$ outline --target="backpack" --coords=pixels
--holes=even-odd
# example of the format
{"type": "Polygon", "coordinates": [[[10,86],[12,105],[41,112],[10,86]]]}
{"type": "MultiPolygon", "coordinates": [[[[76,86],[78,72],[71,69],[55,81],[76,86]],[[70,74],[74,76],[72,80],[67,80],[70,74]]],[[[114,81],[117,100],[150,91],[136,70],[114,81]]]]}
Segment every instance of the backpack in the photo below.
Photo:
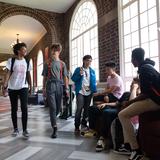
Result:
{"type": "MultiPolygon", "coordinates": [[[[25,85],[26,83],[28,80],[27,81],[28,76],[28,72],[29,64],[29,60],[25,58],[25,60],[27,64],[26,76],[25,85]]],[[[15,57],[12,57],[11,60],[11,69],[10,70],[12,75],[13,71],[13,67],[15,62],[15,57]]]]}
{"type": "Polygon", "coordinates": [[[141,85],[142,83],[141,89],[143,89],[149,96],[152,100],[159,104],[160,104],[160,74],[152,65],[148,64],[145,64],[141,66],[139,70],[139,76],[141,85]]]}
{"type": "Polygon", "coordinates": [[[114,119],[111,125],[111,134],[113,146],[114,151],[115,150],[119,149],[124,142],[123,131],[122,126],[118,118],[114,119]]]}

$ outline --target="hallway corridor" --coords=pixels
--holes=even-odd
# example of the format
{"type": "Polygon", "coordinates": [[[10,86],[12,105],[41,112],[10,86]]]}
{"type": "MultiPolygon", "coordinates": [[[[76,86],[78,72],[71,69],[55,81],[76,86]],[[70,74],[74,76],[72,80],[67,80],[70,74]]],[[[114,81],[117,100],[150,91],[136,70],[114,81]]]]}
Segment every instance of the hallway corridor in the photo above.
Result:
{"type": "MultiPolygon", "coordinates": [[[[88,159],[97,160],[127,160],[127,157],[123,156],[115,155],[112,151],[109,153],[101,152],[103,153],[96,153],[95,150],[96,139],[88,139],[81,137],[76,137],[73,132],[74,130],[73,119],[63,120],[58,120],[58,126],[59,130],[57,139],[50,139],[51,130],[49,118],[48,114],[48,110],[42,106],[38,105],[34,106],[29,105],[29,118],[28,125],[30,136],[29,140],[24,140],[21,135],[21,132],[18,137],[11,137],[12,129],[8,99],[0,97],[0,156],[0,160],[44,160],[42,159],[49,160],[90,160],[88,159]]],[[[21,131],[21,122],[19,118],[19,130],[21,131]]],[[[21,117],[21,112],[18,112],[18,118],[21,117]]]]}

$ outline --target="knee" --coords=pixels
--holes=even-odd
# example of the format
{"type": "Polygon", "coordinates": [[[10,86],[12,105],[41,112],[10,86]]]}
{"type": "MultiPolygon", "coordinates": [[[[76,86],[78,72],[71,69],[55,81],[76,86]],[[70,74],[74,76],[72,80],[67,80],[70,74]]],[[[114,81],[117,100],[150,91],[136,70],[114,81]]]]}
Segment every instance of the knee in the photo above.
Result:
{"type": "Polygon", "coordinates": [[[104,100],[107,104],[109,102],[109,98],[110,97],[106,96],[105,95],[104,100]]]}
{"type": "Polygon", "coordinates": [[[126,113],[128,112],[120,111],[118,115],[119,119],[121,120],[125,119],[129,119],[130,118],[129,114],[126,113]]]}

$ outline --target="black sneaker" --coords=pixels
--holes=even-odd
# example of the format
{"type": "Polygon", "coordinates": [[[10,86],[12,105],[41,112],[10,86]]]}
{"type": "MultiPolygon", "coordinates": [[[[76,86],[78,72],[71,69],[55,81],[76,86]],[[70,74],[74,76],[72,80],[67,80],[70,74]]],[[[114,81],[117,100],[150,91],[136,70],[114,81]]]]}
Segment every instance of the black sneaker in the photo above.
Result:
{"type": "Polygon", "coordinates": [[[113,152],[118,154],[129,155],[131,154],[131,149],[130,148],[125,146],[125,144],[121,144],[123,145],[118,149],[114,150],[113,152]]]}
{"type": "Polygon", "coordinates": [[[14,129],[13,133],[12,134],[13,138],[14,137],[18,136],[19,132],[18,129],[14,129]]]}
{"type": "Polygon", "coordinates": [[[57,138],[57,127],[53,127],[53,132],[51,136],[51,138],[57,138]]]}
{"type": "Polygon", "coordinates": [[[96,148],[96,152],[100,152],[104,150],[105,146],[104,139],[100,138],[97,143],[96,148]]]}
{"type": "Polygon", "coordinates": [[[28,139],[29,138],[29,134],[27,130],[25,130],[22,134],[24,138],[28,139]]]}
{"type": "Polygon", "coordinates": [[[145,156],[141,153],[136,152],[138,151],[133,151],[132,150],[131,155],[129,159],[130,160],[140,160],[145,156]]]}

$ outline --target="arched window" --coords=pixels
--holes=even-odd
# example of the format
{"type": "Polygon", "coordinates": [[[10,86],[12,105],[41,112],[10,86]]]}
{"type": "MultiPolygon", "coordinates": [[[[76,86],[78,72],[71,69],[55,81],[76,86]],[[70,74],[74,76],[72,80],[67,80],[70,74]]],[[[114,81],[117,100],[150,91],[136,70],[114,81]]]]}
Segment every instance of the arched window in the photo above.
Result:
{"type": "Polygon", "coordinates": [[[31,71],[30,70],[31,77],[32,87],[33,85],[33,69],[34,71],[33,67],[34,65],[33,66],[33,61],[34,60],[30,59],[31,71]]]}
{"type": "Polygon", "coordinates": [[[160,14],[160,4],[158,0],[122,0],[117,2],[119,2],[119,13],[120,17],[119,17],[121,29],[120,35],[121,37],[120,45],[121,53],[120,58],[121,56],[121,72],[124,78],[124,80],[126,84],[126,90],[129,90],[131,82],[133,78],[137,74],[137,70],[135,69],[131,63],[131,52],[134,48],[139,47],[145,48],[144,49],[146,53],[145,57],[150,58],[156,62],[155,68],[160,71],[160,30],[158,30],[158,28],[160,29],[160,18],[159,20],[160,14]]]}
{"type": "Polygon", "coordinates": [[[42,89],[43,83],[42,70],[43,72],[43,54],[41,50],[38,52],[37,63],[37,85],[38,89],[42,89]]]}
{"type": "Polygon", "coordinates": [[[91,0],[82,0],[77,7],[74,12],[71,23],[70,30],[70,67],[72,72],[74,71],[77,66],[81,66],[82,64],[82,60],[83,56],[88,54],[92,56],[93,61],[92,62],[92,67],[95,71],[96,72],[97,80],[99,80],[99,65],[98,42],[98,29],[97,10],[95,5],[93,1],[91,0]]]}

